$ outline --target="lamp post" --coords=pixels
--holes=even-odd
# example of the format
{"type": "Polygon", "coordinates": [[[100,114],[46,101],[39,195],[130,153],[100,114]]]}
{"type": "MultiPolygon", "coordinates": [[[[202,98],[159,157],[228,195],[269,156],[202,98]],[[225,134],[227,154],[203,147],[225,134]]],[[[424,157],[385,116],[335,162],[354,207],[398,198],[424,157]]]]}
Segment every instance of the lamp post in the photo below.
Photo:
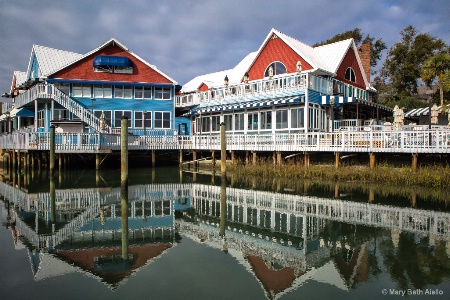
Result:
{"type": "Polygon", "coordinates": [[[144,110],[143,113],[143,121],[144,135],[146,135],[146,118],[147,110],[144,110]]]}

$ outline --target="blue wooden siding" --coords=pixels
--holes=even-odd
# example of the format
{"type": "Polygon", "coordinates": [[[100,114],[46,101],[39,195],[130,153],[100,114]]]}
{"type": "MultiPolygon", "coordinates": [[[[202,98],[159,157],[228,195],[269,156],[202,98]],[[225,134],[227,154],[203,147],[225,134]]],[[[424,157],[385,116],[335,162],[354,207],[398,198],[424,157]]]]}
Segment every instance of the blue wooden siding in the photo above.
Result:
{"type": "Polygon", "coordinates": [[[314,91],[308,90],[309,100],[310,104],[311,103],[321,104],[321,102],[322,96],[321,98],[321,93],[314,91]]]}
{"type": "Polygon", "coordinates": [[[29,80],[31,79],[38,78],[39,76],[39,65],[35,54],[33,52],[31,65],[30,72],[30,73],[27,79],[29,80]]]}

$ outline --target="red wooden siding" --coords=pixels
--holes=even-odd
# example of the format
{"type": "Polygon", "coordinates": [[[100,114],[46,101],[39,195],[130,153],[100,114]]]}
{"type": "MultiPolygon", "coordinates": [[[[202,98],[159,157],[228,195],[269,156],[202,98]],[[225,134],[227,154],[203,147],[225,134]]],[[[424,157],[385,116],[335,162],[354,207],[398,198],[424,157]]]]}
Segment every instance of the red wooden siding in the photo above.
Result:
{"type": "Polygon", "coordinates": [[[210,88],[204,83],[203,83],[198,87],[198,91],[201,92],[206,91],[210,88]]]}
{"type": "Polygon", "coordinates": [[[275,61],[279,61],[285,65],[288,73],[292,73],[296,71],[296,64],[299,59],[302,63],[302,70],[308,70],[313,68],[281,39],[274,34],[272,38],[270,38],[260,53],[257,58],[248,71],[250,80],[255,80],[264,78],[264,73],[266,69],[269,64],[275,61]]]}
{"type": "Polygon", "coordinates": [[[364,89],[366,89],[362,74],[363,70],[361,70],[358,64],[353,48],[349,48],[342,62],[337,71],[337,74],[335,78],[342,81],[358,87],[364,89]],[[350,67],[354,70],[356,78],[356,83],[354,83],[345,79],[345,73],[348,67],[350,67]]]}
{"type": "Polygon", "coordinates": [[[74,79],[100,81],[111,81],[134,82],[157,83],[172,83],[171,81],[153,69],[142,62],[126,51],[115,45],[111,45],[73,64],[51,76],[51,78],[74,79]],[[93,62],[94,58],[101,55],[108,56],[125,56],[129,58],[133,61],[133,74],[122,74],[98,72],[94,72],[93,67],[93,62]]]}

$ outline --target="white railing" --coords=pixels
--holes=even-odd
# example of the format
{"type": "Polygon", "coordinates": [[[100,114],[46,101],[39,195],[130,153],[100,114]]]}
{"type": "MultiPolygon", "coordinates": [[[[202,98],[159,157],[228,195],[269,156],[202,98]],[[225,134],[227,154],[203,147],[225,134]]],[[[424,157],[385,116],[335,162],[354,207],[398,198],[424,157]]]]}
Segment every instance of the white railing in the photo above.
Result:
{"type": "MultiPolygon", "coordinates": [[[[411,130],[399,131],[395,130],[341,131],[330,133],[289,133],[267,134],[226,134],[227,150],[254,151],[270,151],[293,152],[301,151],[320,152],[381,152],[404,153],[450,153],[450,127],[439,130],[411,130]]],[[[146,136],[128,135],[128,150],[221,150],[220,135],[202,135],[186,136],[168,135],[146,136]]],[[[102,150],[120,150],[120,135],[93,133],[56,133],[55,138],[55,149],[60,152],[94,152],[102,150]]],[[[49,133],[21,132],[8,135],[0,136],[0,149],[33,150],[49,150],[49,133]]]]}
{"type": "MultiPolygon", "coordinates": [[[[176,96],[176,107],[182,107],[195,105],[199,104],[208,105],[229,104],[242,101],[252,101],[259,98],[277,98],[297,95],[306,89],[308,76],[315,76],[306,74],[290,74],[284,75],[270,79],[257,80],[233,85],[225,86],[191,94],[176,96]]],[[[331,85],[331,81],[327,80],[326,81],[331,85]]],[[[326,79],[318,79],[318,81],[324,80],[326,79]]]]}
{"type": "Polygon", "coordinates": [[[104,129],[101,128],[99,118],[96,117],[91,110],[87,109],[76,101],[71,98],[62,92],[53,85],[51,84],[38,84],[18,96],[14,100],[15,108],[19,108],[37,99],[51,99],[55,101],[60,104],[70,112],[79,118],[91,127],[98,132],[109,132],[111,131],[110,127],[106,124],[104,124],[104,129]]]}

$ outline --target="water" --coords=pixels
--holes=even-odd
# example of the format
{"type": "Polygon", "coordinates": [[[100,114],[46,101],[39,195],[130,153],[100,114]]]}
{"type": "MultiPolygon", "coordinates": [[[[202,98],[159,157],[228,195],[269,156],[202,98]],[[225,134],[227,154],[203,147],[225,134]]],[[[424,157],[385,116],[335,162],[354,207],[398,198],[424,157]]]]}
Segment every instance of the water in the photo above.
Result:
{"type": "Polygon", "coordinates": [[[98,173],[88,170],[66,171],[51,182],[46,172],[37,173],[7,174],[0,184],[1,203],[0,208],[0,299],[123,299],[142,298],[165,299],[323,299],[374,299],[407,296],[415,298],[448,298],[450,294],[450,215],[444,193],[429,192],[429,198],[424,197],[424,192],[415,191],[413,201],[407,191],[394,196],[386,192],[390,188],[363,187],[351,188],[345,184],[302,183],[301,187],[286,187],[275,182],[273,188],[257,189],[257,185],[247,188],[244,183],[222,184],[220,178],[204,174],[181,172],[176,168],[130,169],[129,192],[127,196],[120,191],[120,175],[118,171],[105,170],[98,173]]]}

